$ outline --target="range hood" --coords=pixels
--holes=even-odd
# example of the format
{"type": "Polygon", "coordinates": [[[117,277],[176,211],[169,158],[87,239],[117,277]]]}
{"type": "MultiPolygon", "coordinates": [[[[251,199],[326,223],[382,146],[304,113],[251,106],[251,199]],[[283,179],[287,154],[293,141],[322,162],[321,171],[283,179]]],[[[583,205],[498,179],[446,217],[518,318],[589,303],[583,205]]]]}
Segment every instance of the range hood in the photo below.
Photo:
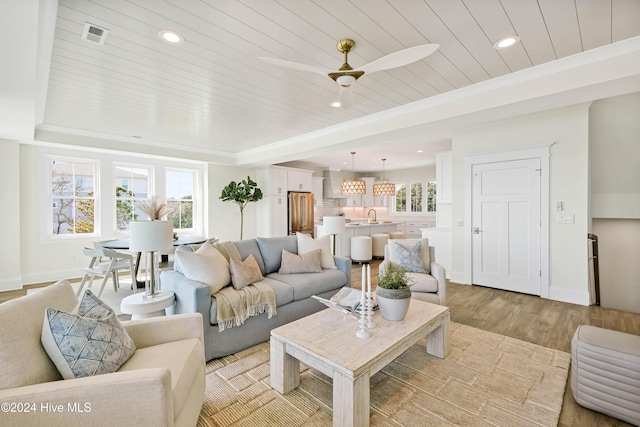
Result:
{"type": "Polygon", "coordinates": [[[330,199],[345,199],[349,197],[342,194],[341,189],[343,178],[340,169],[325,169],[323,172],[324,181],[323,179],[323,197],[330,199]]]}

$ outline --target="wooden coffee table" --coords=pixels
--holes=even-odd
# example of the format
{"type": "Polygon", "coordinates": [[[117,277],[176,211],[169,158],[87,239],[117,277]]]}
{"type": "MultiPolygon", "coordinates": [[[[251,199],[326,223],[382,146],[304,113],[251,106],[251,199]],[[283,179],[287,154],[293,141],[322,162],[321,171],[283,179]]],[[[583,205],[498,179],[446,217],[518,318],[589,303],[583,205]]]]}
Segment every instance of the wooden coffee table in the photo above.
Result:
{"type": "Polygon", "coordinates": [[[353,426],[369,426],[369,395],[370,377],[399,356],[421,338],[426,336],[426,352],[443,359],[449,352],[449,327],[450,317],[449,308],[412,299],[408,313],[402,322],[385,321],[377,311],[374,317],[376,328],[369,330],[371,337],[366,339],[357,338],[358,323],[356,319],[342,319],[345,315],[333,309],[327,309],[272,330],[270,344],[271,387],[283,394],[290,392],[299,385],[300,361],[318,370],[333,379],[333,425],[342,427],[353,426]]]}

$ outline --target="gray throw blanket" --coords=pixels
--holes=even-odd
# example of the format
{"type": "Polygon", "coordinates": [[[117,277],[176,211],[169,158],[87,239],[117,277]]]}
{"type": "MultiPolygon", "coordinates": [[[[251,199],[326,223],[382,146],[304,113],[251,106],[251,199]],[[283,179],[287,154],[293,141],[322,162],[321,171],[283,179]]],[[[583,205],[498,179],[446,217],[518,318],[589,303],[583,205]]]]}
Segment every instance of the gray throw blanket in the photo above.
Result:
{"type": "MultiPolygon", "coordinates": [[[[232,286],[227,286],[211,296],[217,300],[217,320],[220,333],[227,328],[242,325],[247,318],[267,312],[269,318],[276,314],[276,306],[275,293],[271,287],[264,283],[259,281],[237,290],[232,286]]],[[[242,260],[241,256],[237,248],[233,242],[214,243],[214,245],[223,255],[227,260],[231,259],[242,260]]]]}

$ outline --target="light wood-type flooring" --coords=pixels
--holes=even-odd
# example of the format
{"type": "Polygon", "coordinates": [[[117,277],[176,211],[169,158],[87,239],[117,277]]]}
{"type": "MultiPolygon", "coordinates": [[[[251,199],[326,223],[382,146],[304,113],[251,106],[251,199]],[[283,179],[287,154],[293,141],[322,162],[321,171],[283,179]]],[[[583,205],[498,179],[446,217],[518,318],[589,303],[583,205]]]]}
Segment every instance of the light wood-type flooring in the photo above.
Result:
{"type": "MultiPolygon", "coordinates": [[[[584,324],[640,335],[640,314],[636,314],[603,308],[598,306],[584,306],[543,299],[539,297],[483,287],[448,283],[447,290],[447,304],[450,308],[452,321],[546,347],[570,353],[572,336],[579,325],[584,324]]],[[[569,376],[558,426],[588,427],[621,426],[629,426],[629,424],[579,406],[574,400],[571,392],[569,376]]],[[[352,270],[352,287],[361,288],[361,266],[355,263],[352,270]]],[[[372,288],[376,289],[379,260],[371,263],[372,288]]]]}

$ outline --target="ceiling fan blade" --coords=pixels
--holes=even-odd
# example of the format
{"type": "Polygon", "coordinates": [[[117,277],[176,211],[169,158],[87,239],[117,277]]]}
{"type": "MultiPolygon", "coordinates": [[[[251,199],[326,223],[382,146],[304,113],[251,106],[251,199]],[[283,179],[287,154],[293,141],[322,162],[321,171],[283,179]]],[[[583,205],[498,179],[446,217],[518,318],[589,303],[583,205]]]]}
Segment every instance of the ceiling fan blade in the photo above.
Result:
{"type": "Polygon", "coordinates": [[[424,58],[432,54],[439,48],[439,44],[425,44],[401,50],[382,57],[370,63],[356,69],[356,70],[368,73],[400,67],[414,62],[424,58]]]}
{"type": "Polygon", "coordinates": [[[325,76],[331,71],[328,70],[324,70],[314,66],[310,65],[293,62],[274,58],[262,57],[258,57],[258,59],[276,66],[298,70],[311,72],[325,76]]]}
{"type": "Polygon", "coordinates": [[[353,104],[353,96],[352,85],[350,86],[340,86],[340,96],[339,94],[340,108],[343,109],[349,109],[353,104]]]}

